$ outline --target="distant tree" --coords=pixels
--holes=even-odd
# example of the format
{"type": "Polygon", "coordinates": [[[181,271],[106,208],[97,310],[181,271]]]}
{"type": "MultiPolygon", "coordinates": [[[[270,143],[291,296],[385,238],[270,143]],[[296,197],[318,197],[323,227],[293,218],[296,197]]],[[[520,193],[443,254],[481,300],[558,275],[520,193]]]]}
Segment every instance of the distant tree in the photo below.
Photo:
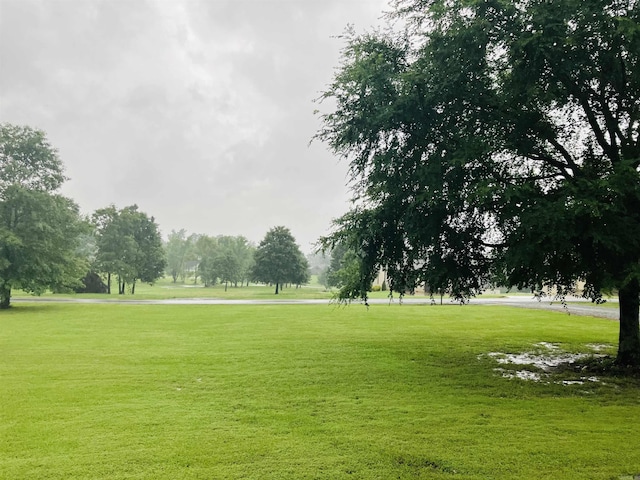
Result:
{"type": "Polygon", "coordinates": [[[279,225],[269,230],[257,248],[254,254],[254,263],[252,275],[256,281],[275,285],[275,294],[279,293],[280,287],[285,283],[292,283],[301,284],[308,281],[308,264],[305,259],[289,229],[279,225]]]}
{"type": "MultiPolygon", "coordinates": [[[[162,278],[166,265],[166,259],[159,228],[153,217],[149,217],[145,213],[138,211],[138,207],[135,205],[124,209],[131,217],[131,223],[134,229],[133,233],[138,249],[135,263],[136,267],[137,279],[145,283],[153,284],[157,279],[162,278]]],[[[135,290],[135,278],[132,283],[132,294],[135,290]]]]}
{"type": "Polygon", "coordinates": [[[200,277],[205,287],[216,285],[219,275],[215,259],[218,251],[218,242],[216,238],[206,235],[199,235],[195,242],[194,250],[195,258],[197,262],[196,277],[200,277]]]}
{"type": "Polygon", "coordinates": [[[233,250],[227,246],[220,246],[219,250],[214,258],[214,262],[216,266],[215,270],[221,283],[224,283],[226,292],[229,282],[237,284],[240,276],[240,267],[241,269],[239,258],[235,255],[233,250]]]}
{"type": "MultiPolygon", "coordinates": [[[[340,243],[335,245],[331,252],[331,260],[326,272],[326,282],[328,287],[335,287],[339,289],[338,298],[350,298],[358,294],[360,286],[360,266],[358,257],[353,250],[343,243],[340,243]]],[[[371,283],[366,286],[367,292],[371,287],[371,283]]]]}
{"type": "Polygon", "coordinates": [[[242,283],[249,278],[251,268],[253,264],[253,254],[255,249],[244,236],[235,236],[231,237],[218,237],[220,245],[226,250],[228,250],[234,259],[235,269],[232,281],[235,287],[242,283]]]}
{"type": "Polygon", "coordinates": [[[166,263],[162,242],[158,227],[154,219],[139,211],[137,205],[126,207],[119,211],[113,206],[96,211],[93,216],[93,221],[96,228],[97,244],[96,264],[101,271],[107,274],[108,280],[107,285],[110,293],[111,279],[111,274],[116,274],[118,278],[118,294],[124,294],[128,283],[133,295],[138,280],[148,283],[152,283],[162,276],[166,263]]]}
{"type": "Polygon", "coordinates": [[[102,209],[96,210],[92,216],[92,222],[95,229],[96,247],[95,264],[95,270],[105,274],[107,278],[107,293],[111,294],[111,278],[112,274],[119,274],[125,267],[122,262],[120,234],[116,224],[118,213],[114,205],[102,209]]]}
{"type": "Polygon", "coordinates": [[[313,275],[320,275],[326,270],[329,265],[330,260],[329,256],[322,252],[315,252],[306,255],[306,258],[309,265],[310,273],[313,275]]]}
{"type": "Polygon", "coordinates": [[[199,274],[206,286],[212,286],[220,282],[225,284],[225,292],[230,283],[235,287],[248,279],[253,259],[253,248],[244,236],[224,236],[210,237],[202,234],[196,243],[195,250],[198,254],[199,274]]]}
{"type": "Polygon", "coordinates": [[[167,272],[172,278],[174,283],[176,283],[178,278],[184,278],[185,274],[185,265],[189,257],[189,254],[192,248],[191,241],[193,237],[191,236],[187,237],[185,229],[182,229],[177,232],[172,230],[165,245],[166,258],[167,262],[167,272]]]}
{"type": "Polygon", "coordinates": [[[311,276],[309,264],[307,258],[299,250],[297,257],[292,276],[289,282],[299,287],[309,283],[311,276]]]}
{"type": "Polygon", "coordinates": [[[344,265],[345,257],[348,251],[348,247],[343,243],[338,243],[330,250],[330,260],[326,270],[326,282],[328,287],[342,287],[343,283],[340,278],[339,272],[343,269],[344,265]]]}
{"type": "Polygon", "coordinates": [[[78,254],[80,236],[87,229],[80,217],[77,205],[71,200],[55,193],[64,180],[62,164],[55,149],[48,143],[43,132],[31,128],[2,124],[0,128],[0,309],[9,308],[12,289],[17,288],[39,295],[48,288],[57,290],[71,288],[79,283],[87,268],[87,264],[78,254]]]}

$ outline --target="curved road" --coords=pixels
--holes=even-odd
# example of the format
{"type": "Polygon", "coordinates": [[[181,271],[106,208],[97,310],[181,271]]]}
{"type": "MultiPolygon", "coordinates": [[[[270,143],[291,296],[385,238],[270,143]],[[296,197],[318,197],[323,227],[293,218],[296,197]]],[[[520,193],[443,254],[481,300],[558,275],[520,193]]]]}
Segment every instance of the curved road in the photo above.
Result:
{"type": "MultiPolygon", "coordinates": [[[[12,302],[38,302],[100,304],[112,303],[116,304],[147,305],[295,305],[304,304],[329,305],[332,301],[324,299],[272,300],[232,300],[209,298],[170,299],[152,300],[127,300],[61,298],[41,297],[25,298],[26,297],[12,299],[12,302]]],[[[470,305],[501,305],[522,308],[551,310],[565,312],[571,315],[591,316],[619,320],[619,313],[617,308],[613,308],[594,305],[590,302],[581,298],[569,298],[566,308],[559,301],[540,300],[524,296],[510,296],[499,298],[487,298],[479,297],[471,299],[470,305]]],[[[427,297],[407,297],[402,300],[402,304],[421,305],[431,305],[431,299],[427,297]]],[[[369,305],[385,305],[391,302],[387,299],[369,299],[369,305]]],[[[400,299],[396,298],[390,301],[395,304],[400,303],[400,299]]],[[[446,300],[445,304],[455,303],[446,300]]],[[[360,305],[362,302],[353,302],[360,305]]]]}

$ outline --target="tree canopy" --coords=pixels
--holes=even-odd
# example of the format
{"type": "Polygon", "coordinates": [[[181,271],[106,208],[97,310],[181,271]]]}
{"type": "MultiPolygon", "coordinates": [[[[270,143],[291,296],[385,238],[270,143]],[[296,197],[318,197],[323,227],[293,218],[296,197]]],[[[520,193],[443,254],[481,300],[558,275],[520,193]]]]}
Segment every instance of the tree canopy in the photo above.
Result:
{"type": "Polygon", "coordinates": [[[640,7],[637,1],[556,0],[552,1],[456,0],[397,0],[392,16],[406,25],[404,33],[347,33],[342,64],[323,97],[335,103],[335,110],[323,115],[323,127],[316,135],[349,161],[355,207],[336,222],[335,232],[324,240],[326,247],[343,242],[357,253],[360,269],[356,284],[343,288],[343,297],[364,296],[379,268],[386,268],[390,289],[404,294],[423,282],[433,291],[447,290],[460,299],[479,293],[489,282],[539,291],[573,292],[578,280],[586,281],[585,295],[599,301],[603,292],[618,291],[620,303],[620,337],[618,363],[640,365],[639,309],[640,281],[640,7]]]}
{"type": "Polygon", "coordinates": [[[108,274],[108,287],[110,292],[111,274],[117,274],[119,287],[118,292],[124,295],[126,284],[130,286],[131,294],[135,293],[135,285],[138,280],[147,283],[152,283],[162,276],[166,265],[165,254],[158,226],[153,218],[138,210],[137,204],[119,210],[112,205],[94,212],[93,218],[97,239],[96,270],[108,274]]]}
{"type": "Polygon", "coordinates": [[[179,277],[184,278],[186,273],[185,268],[186,263],[189,259],[190,254],[193,248],[194,238],[186,235],[186,231],[182,229],[178,231],[172,230],[165,245],[165,249],[167,264],[166,271],[172,278],[175,284],[179,277]]]}
{"type": "Polygon", "coordinates": [[[4,191],[8,187],[12,185],[18,185],[31,190],[51,192],[58,190],[66,178],[63,173],[63,165],[57,151],[48,141],[44,132],[27,126],[21,126],[5,123],[0,125],[0,191],[4,191]]]}
{"type": "Polygon", "coordinates": [[[309,268],[308,263],[295,241],[289,229],[283,226],[277,226],[268,231],[254,253],[254,263],[252,274],[254,280],[275,285],[275,294],[279,293],[279,287],[285,283],[301,285],[309,281],[309,268]]]}
{"type": "Polygon", "coordinates": [[[80,235],[86,228],[79,215],[78,208],[73,201],[56,193],[64,179],[62,164],[55,149],[48,142],[43,131],[3,123],[0,127],[0,308],[9,308],[12,289],[19,288],[28,292],[39,294],[49,288],[57,289],[70,288],[80,283],[80,279],[86,272],[86,264],[77,253],[80,235]]]}

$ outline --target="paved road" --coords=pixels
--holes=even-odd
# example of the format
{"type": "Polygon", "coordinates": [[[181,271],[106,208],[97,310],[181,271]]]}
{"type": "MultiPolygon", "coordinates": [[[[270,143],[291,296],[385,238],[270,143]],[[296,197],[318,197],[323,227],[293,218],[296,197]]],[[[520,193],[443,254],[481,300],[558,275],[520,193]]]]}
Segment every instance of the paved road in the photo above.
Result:
{"type": "MultiPolygon", "coordinates": [[[[64,303],[97,304],[113,303],[135,305],[228,305],[327,305],[332,303],[327,299],[268,300],[236,300],[205,298],[146,300],[125,299],[126,300],[37,297],[12,299],[12,302],[41,302],[64,303]]],[[[547,300],[540,301],[532,297],[520,296],[510,296],[499,298],[488,298],[478,297],[470,300],[470,305],[499,305],[523,308],[563,311],[571,315],[593,316],[603,318],[618,320],[618,309],[596,306],[590,302],[580,298],[569,298],[566,308],[559,302],[551,302],[547,300]]],[[[428,297],[407,297],[402,300],[402,304],[421,305],[428,305],[432,303],[428,297]]],[[[385,305],[390,303],[388,299],[369,299],[369,305],[385,305]]],[[[397,298],[390,302],[397,305],[401,301],[397,298]]],[[[452,304],[447,299],[444,304],[452,304]]]]}
{"type": "MultiPolygon", "coordinates": [[[[580,297],[572,297],[567,299],[567,305],[563,306],[559,301],[541,300],[531,297],[518,295],[498,298],[478,297],[471,299],[469,305],[496,305],[516,307],[521,308],[540,309],[564,312],[570,315],[574,315],[591,316],[615,320],[619,320],[619,315],[618,308],[614,308],[594,305],[593,303],[580,297]]],[[[403,303],[416,304],[430,304],[431,300],[427,298],[408,297],[403,299],[403,303]]],[[[376,300],[369,303],[388,303],[388,300],[376,300]]],[[[451,304],[452,302],[445,300],[443,304],[451,304]]],[[[395,302],[399,302],[396,298],[395,302]]]]}

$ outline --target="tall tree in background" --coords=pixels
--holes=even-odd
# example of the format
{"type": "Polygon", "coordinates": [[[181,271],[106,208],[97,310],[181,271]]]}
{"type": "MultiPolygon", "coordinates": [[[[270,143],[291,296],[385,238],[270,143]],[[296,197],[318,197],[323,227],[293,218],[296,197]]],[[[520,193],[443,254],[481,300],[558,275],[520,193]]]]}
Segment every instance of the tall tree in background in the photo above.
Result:
{"type": "Polygon", "coordinates": [[[216,285],[219,276],[215,259],[218,249],[218,242],[216,238],[206,235],[198,235],[194,246],[195,260],[197,262],[196,275],[194,282],[195,284],[199,275],[205,287],[216,285]]]}
{"type": "Polygon", "coordinates": [[[184,278],[185,274],[185,265],[189,258],[189,255],[193,247],[192,243],[193,237],[191,236],[187,237],[185,229],[182,229],[177,232],[173,229],[168,236],[168,240],[165,246],[167,265],[167,272],[172,278],[174,283],[176,283],[179,277],[184,278]]]}
{"type": "Polygon", "coordinates": [[[218,258],[220,277],[221,282],[225,282],[225,286],[230,281],[236,288],[240,282],[241,284],[248,279],[251,267],[253,263],[253,256],[254,248],[244,236],[220,236],[217,237],[219,249],[218,258]]]}
{"type": "Polygon", "coordinates": [[[295,241],[289,229],[282,226],[272,228],[266,233],[265,238],[261,241],[254,254],[254,264],[251,276],[257,281],[275,285],[275,294],[279,294],[280,287],[285,283],[294,283],[300,285],[307,282],[309,277],[308,268],[308,263],[295,241]]]}
{"type": "Polygon", "coordinates": [[[98,210],[93,215],[94,224],[96,228],[97,244],[96,264],[100,270],[108,276],[108,288],[110,293],[111,274],[116,274],[118,278],[118,293],[124,295],[127,283],[134,295],[137,280],[147,283],[152,283],[162,276],[166,263],[162,242],[158,227],[153,217],[149,217],[144,213],[139,211],[136,205],[126,207],[119,211],[113,206],[98,210]]]}
{"type": "Polygon", "coordinates": [[[213,286],[219,281],[225,284],[225,292],[230,282],[235,287],[248,280],[253,260],[253,254],[254,248],[244,236],[226,236],[222,235],[214,237],[199,235],[195,250],[198,255],[198,272],[206,286],[213,286]]]}
{"type": "MultiPolygon", "coordinates": [[[[357,255],[343,243],[339,243],[331,250],[330,263],[326,271],[326,287],[336,287],[341,290],[342,296],[358,296],[361,292],[358,290],[349,294],[345,292],[344,288],[351,288],[359,286],[359,264],[357,255]]],[[[367,291],[372,286],[368,285],[367,291]]]]}
{"type": "Polygon", "coordinates": [[[586,280],[585,294],[597,301],[603,292],[617,291],[620,304],[620,330],[617,363],[640,366],[640,26],[640,6],[636,0],[471,1],[396,0],[394,15],[408,25],[408,34],[348,34],[342,65],[324,97],[335,101],[335,111],[323,116],[324,125],[317,136],[350,162],[356,207],[336,222],[336,232],[324,240],[325,246],[344,242],[357,253],[361,272],[355,285],[343,290],[344,296],[363,295],[380,268],[386,268],[391,288],[402,293],[424,281],[431,291],[446,290],[461,298],[477,293],[491,280],[536,291],[556,289],[561,295],[573,291],[578,280],[586,280]]]}
{"type": "Polygon", "coordinates": [[[240,276],[240,265],[239,258],[234,253],[232,249],[227,246],[221,246],[214,259],[216,265],[216,269],[220,282],[224,284],[226,293],[229,283],[235,283],[236,287],[240,276]]]}
{"type": "Polygon", "coordinates": [[[28,292],[39,294],[50,288],[59,289],[79,285],[81,277],[85,274],[87,265],[77,253],[81,233],[86,232],[86,226],[80,218],[78,208],[73,201],[55,193],[65,179],[62,164],[55,149],[49,144],[43,131],[3,123],[0,127],[0,308],[9,308],[12,288],[19,288],[28,292]]]}

